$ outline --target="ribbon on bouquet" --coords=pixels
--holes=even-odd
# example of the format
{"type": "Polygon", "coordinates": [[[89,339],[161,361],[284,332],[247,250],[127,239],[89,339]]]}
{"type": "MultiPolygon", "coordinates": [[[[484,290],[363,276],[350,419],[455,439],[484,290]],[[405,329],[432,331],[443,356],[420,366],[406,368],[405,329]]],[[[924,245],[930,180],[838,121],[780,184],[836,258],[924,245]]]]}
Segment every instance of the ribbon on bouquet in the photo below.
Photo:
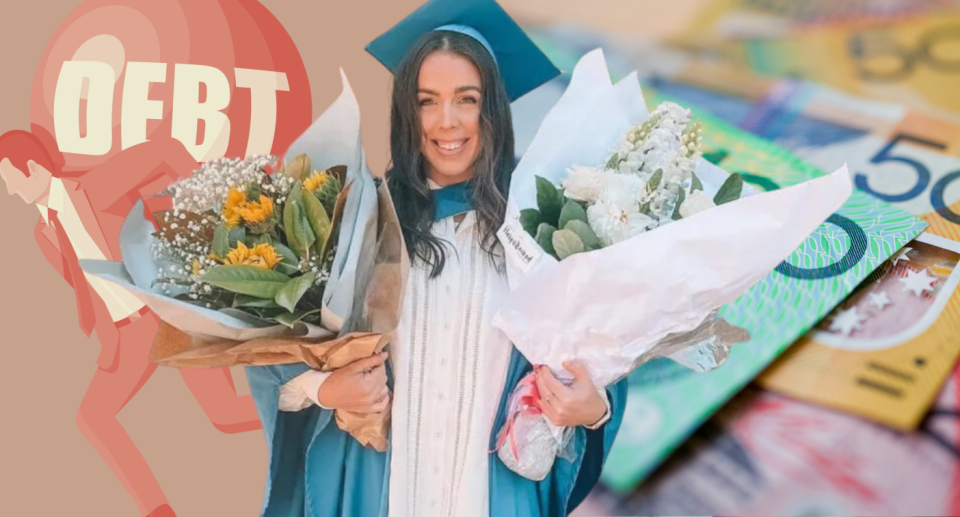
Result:
{"type": "Polygon", "coordinates": [[[521,414],[525,416],[539,416],[543,413],[540,404],[540,397],[536,381],[536,371],[543,366],[536,366],[535,371],[528,374],[521,379],[511,395],[508,404],[508,411],[506,421],[500,433],[494,452],[501,449],[505,441],[509,439],[511,451],[515,459],[519,459],[519,453],[514,430],[515,421],[521,414]]]}

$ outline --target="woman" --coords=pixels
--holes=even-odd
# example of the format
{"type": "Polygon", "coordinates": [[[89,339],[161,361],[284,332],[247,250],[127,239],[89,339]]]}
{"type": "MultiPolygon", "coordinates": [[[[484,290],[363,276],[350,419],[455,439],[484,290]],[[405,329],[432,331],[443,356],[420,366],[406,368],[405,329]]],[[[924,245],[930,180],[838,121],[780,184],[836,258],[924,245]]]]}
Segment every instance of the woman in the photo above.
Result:
{"type": "MultiPolygon", "coordinates": [[[[574,462],[558,459],[549,477],[537,483],[514,474],[493,454],[511,390],[531,368],[500,331],[489,324],[508,291],[501,248],[495,235],[503,221],[514,156],[509,100],[536,86],[528,81],[510,94],[499,70],[510,63],[476,29],[444,23],[463,19],[448,15],[453,0],[433,0],[410,17],[427,14],[420,24],[400,25],[403,38],[414,32],[415,43],[397,45],[397,35],[389,33],[369,47],[374,55],[379,42],[394,51],[405,46],[402,59],[389,67],[395,72],[391,117],[391,148],[393,166],[387,177],[412,263],[400,327],[389,351],[394,378],[392,434],[388,458],[363,448],[329,422],[331,409],[380,412],[390,400],[384,355],[326,374],[310,371],[296,375],[277,374],[269,382],[280,401],[285,437],[272,436],[271,475],[264,504],[264,515],[514,516],[567,515],[594,485],[619,423],[625,388],[623,382],[604,391],[596,390],[580,364],[566,365],[576,380],[570,387],[561,384],[548,369],[538,370],[537,381],[544,415],[556,424],[577,428],[573,437],[574,462]],[[293,473],[305,458],[305,481],[293,473]]],[[[463,8],[478,7],[489,16],[506,16],[493,1],[459,2],[463,8]]],[[[527,39],[517,30],[499,37],[527,39]]]]}

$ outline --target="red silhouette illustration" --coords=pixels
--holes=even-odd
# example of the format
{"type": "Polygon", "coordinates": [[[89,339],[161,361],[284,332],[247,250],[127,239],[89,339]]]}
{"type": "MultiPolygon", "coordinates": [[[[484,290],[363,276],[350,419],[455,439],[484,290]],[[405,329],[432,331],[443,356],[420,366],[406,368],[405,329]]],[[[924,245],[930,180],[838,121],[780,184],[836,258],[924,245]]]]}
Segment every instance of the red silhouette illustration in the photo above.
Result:
{"type": "MultiPolygon", "coordinates": [[[[82,331],[89,337],[94,329],[101,343],[96,372],[79,408],[77,425],[137,503],[141,515],[175,516],[148,464],[115,417],[157,369],[148,358],[160,320],[127,290],[81,272],[79,259],[121,260],[118,235],[124,219],[141,196],[150,212],[169,208],[169,198],[150,197],[198,168],[200,162],[227,156],[279,153],[309,126],[312,116],[310,89],[302,60],[289,35],[267,9],[254,0],[87,0],[71,13],[51,38],[36,70],[31,97],[31,131],[12,131],[0,136],[0,172],[9,191],[41,209],[34,236],[45,258],[74,289],[82,331]]],[[[238,397],[228,368],[216,369],[181,369],[180,374],[214,426],[227,434],[261,428],[251,396],[238,397]]]]}

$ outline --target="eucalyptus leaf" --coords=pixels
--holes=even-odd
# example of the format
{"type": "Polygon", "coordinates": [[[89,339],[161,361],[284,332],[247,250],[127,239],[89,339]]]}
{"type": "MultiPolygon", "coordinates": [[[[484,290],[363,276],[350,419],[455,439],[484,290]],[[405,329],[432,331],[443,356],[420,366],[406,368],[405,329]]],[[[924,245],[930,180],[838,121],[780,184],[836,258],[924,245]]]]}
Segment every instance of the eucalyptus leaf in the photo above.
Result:
{"type": "Polygon", "coordinates": [[[211,250],[217,257],[225,257],[230,253],[229,230],[224,222],[219,223],[214,232],[211,250]]]}
{"type": "Polygon", "coordinates": [[[556,231],[552,235],[552,243],[558,258],[562,260],[574,254],[585,251],[585,247],[583,242],[577,234],[571,230],[564,229],[556,231]]]}
{"type": "Polygon", "coordinates": [[[601,249],[603,246],[602,242],[587,222],[577,220],[573,220],[564,225],[564,230],[573,231],[580,239],[586,250],[594,250],[601,249]]]}
{"type": "Polygon", "coordinates": [[[535,239],[543,250],[556,258],[556,253],[554,249],[552,237],[557,230],[558,229],[546,223],[541,223],[538,228],[535,237],[535,239]]]}
{"type": "Polygon", "coordinates": [[[677,220],[681,219],[680,209],[684,201],[686,196],[685,191],[681,188],[679,192],[676,205],[674,211],[672,215],[672,220],[677,220]]]}
{"type": "Polygon", "coordinates": [[[565,228],[570,221],[578,220],[585,223],[588,221],[586,211],[580,203],[574,200],[567,200],[562,209],[559,218],[559,223],[558,228],[565,228]]]}
{"type": "Polygon", "coordinates": [[[202,281],[231,292],[266,299],[273,299],[290,278],[285,275],[275,271],[248,265],[221,265],[213,268],[202,276],[202,281]]]}
{"type": "Polygon", "coordinates": [[[552,183],[544,178],[536,176],[537,201],[538,207],[542,218],[542,222],[555,226],[558,222],[562,206],[562,199],[559,191],[552,183]]]}
{"type": "Polygon", "coordinates": [[[542,217],[540,213],[537,209],[522,209],[520,215],[520,222],[525,231],[532,236],[535,236],[538,228],[542,221],[542,217]]]}
{"type": "Polygon", "coordinates": [[[298,277],[290,279],[277,294],[274,300],[277,304],[291,312],[295,312],[297,304],[304,294],[314,283],[316,279],[316,273],[310,272],[298,277]]]}
{"type": "Polygon", "coordinates": [[[714,198],[714,204],[718,206],[736,200],[740,198],[743,186],[743,177],[737,173],[732,173],[724,182],[714,198]]]}

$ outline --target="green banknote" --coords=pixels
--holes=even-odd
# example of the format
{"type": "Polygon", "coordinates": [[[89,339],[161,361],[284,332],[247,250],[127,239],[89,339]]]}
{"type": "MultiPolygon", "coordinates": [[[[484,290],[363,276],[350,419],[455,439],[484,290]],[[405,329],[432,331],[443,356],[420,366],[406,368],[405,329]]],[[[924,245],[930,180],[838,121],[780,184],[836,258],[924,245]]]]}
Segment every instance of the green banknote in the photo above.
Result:
{"type": "MultiPolygon", "coordinates": [[[[613,491],[629,490],[641,481],[706,419],[756,376],[791,344],[825,316],[886,259],[923,231],[928,224],[856,189],[847,203],[813,234],[787,260],[744,295],[720,310],[729,323],[748,329],[752,340],[735,346],[726,364],[708,374],[695,373],[666,359],[657,360],[643,365],[632,374],[624,421],[601,479],[613,491]]],[[[743,174],[746,180],[765,190],[789,186],[819,176],[823,172],[779,147],[707,115],[688,105],[704,123],[704,149],[706,158],[717,161],[726,170],[743,174]]],[[[666,99],[658,95],[647,95],[647,103],[653,106],[666,99]]]]}

